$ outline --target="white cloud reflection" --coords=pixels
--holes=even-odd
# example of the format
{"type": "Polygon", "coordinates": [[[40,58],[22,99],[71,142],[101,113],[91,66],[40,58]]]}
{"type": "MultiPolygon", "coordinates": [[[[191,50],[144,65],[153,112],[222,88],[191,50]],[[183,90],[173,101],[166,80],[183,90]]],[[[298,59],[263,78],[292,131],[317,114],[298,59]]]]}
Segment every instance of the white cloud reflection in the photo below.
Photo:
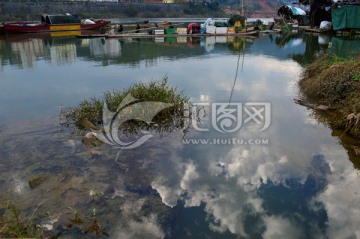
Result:
{"type": "MultiPolygon", "coordinates": [[[[335,238],[359,238],[360,211],[359,182],[357,172],[347,159],[347,155],[335,139],[330,137],[330,131],[310,120],[306,110],[301,109],[292,102],[294,84],[301,69],[299,65],[290,60],[282,61],[261,55],[245,55],[243,71],[240,70],[234,90],[233,102],[269,100],[273,107],[273,118],[271,126],[262,136],[248,129],[242,129],[238,136],[244,138],[258,136],[271,139],[270,146],[241,146],[221,145],[211,147],[187,145],[182,155],[171,155],[159,170],[159,174],[151,185],[159,194],[164,204],[174,208],[181,199],[186,208],[197,207],[203,204],[210,229],[215,232],[229,232],[240,236],[254,238],[253,234],[255,230],[264,238],[335,238]],[[320,226],[305,213],[320,215],[323,208],[326,213],[325,224],[320,226]],[[259,219],[249,226],[249,216],[259,219]],[[314,187],[309,186],[309,177],[313,178],[314,187]],[[295,205],[299,208],[292,208],[291,200],[296,200],[295,205]],[[322,155],[318,159],[313,155],[322,155]],[[290,198],[292,192],[295,196],[290,198]]],[[[185,89],[194,98],[205,102],[209,100],[221,102],[227,101],[232,90],[237,60],[237,56],[216,56],[198,61],[193,59],[190,80],[184,81],[184,69],[188,69],[189,60],[177,61],[176,68],[166,62],[160,63],[156,71],[142,71],[142,74],[124,69],[124,75],[135,81],[140,76],[154,76],[157,80],[170,69],[169,77],[179,89],[185,89]]],[[[115,233],[115,238],[164,238],[165,234],[159,226],[157,216],[152,214],[137,220],[128,218],[115,233]]],[[[107,87],[117,84],[117,67],[109,68],[105,76],[101,73],[101,78],[112,79],[95,85],[101,91],[107,87]]],[[[123,205],[122,209],[125,214],[140,211],[145,201],[140,200],[123,205]]],[[[22,193],[24,182],[14,177],[14,192],[22,193]]],[[[75,87],[71,84],[72,89],[63,88],[67,92],[74,93],[73,89],[86,89],[86,94],[93,94],[89,87],[75,87]]],[[[174,152],[181,152],[182,148],[177,145],[173,145],[174,152]]],[[[126,85],[131,83],[123,80],[121,84],[126,85]]],[[[94,80],[100,76],[94,73],[94,80]]],[[[26,97],[26,83],[23,91],[26,97]]]]}
{"type": "MultiPolygon", "coordinates": [[[[341,235],[354,236],[358,233],[359,209],[360,202],[357,193],[350,191],[346,193],[339,190],[337,183],[345,178],[345,181],[354,178],[352,164],[347,164],[347,172],[327,171],[327,165],[340,157],[345,158],[343,154],[331,155],[326,156],[326,161],[322,162],[323,156],[319,159],[309,156],[309,159],[301,159],[291,160],[291,155],[282,155],[280,150],[275,153],[265,149],[254,148],[243,149],[234,147],[227,155],[217,160],[205,153],[199,158],[184,162],[178,159],[170,161],[171,166],[182,170],[178,171],[177,180],[171,173],[171,184],[167,179],[168,175],[162,171],[162,176],[152,183],[153,188],[158,191],[164,203],[172,207],[176,205],[178,200],[183,200],[186,208],[200,206],[201,202],[205,204],[204,210],[209,217],[209,228],[215,232],[229,232],[245,237],[249,236],[244,222],[250,213],[245,208],[251,208],[252,214],[260,216],[262,223],[253,226],[259,230],[264,224],[263,238],[304,238],[304,234],[311,232],[312,238],[319,238],[322,229],[326,230],[326,235],[330,238],[345,238],[341,235]],[[266,195],[257,192],[270,183],[274,189],[280,186],[288,189],[290,194],[297,189],[291,184],[295,181],[299,188],[309,187],[309,177],[314,177],[314,184],[320,184],[324,181],[327,186],[323,192],[320,185],[308,199],[298,201],[305,204],[297,207],[305,207],[308,212],[316,214],[319,209],[312,206],[314,201],[322,203],[328,217],[327,227],[321,229],[315,222],[313,226],[306,221],[305,215],[298,215],[289,208],[285,208],[281,211],[277,211],[265,205],[267,200],[266,195]],[[295,160],[306,160],[307,163],[297,164],[295,160]],[[299,225],[298,216],[300,221],[305,220],[305,225],[299,225]],[[332,182],[332,173],[338,175],[332,182]],[[219,162],[223,163],[220,167],[219,162]]],[[[286,200],[291,199],[286,195],[276,194],[280,203],[287,204],[286,200]]],[[[339,148],[333,148],[333,152],[339,151],[339,148]]],[[[305,189],[299,193],[307,193],[305,189]]],[[[300,198],[305,196],[299,194],[300,198]]]]}
{"type": "Polygon", "coordinates": [[[151,239],[161,239],[165,237],[164,233],[160,227],[157,222],[157,218],[155,215],[151,215],[148,217],[144,217],[140,220],[128,220],[127,225],[120,228],[118,230],[115,234],[116,236],[113,238],[130,239],[140,239],[144,238],[151,239]]]}
{"type": "MultiPolygon", "coordinates": [[[[260,135],[250,129],[242,129],[237,137],[245,138],[258,137],[269,138],[271,143],[266,146],[237,146],[225,145],[221,146],[187,145],[184,158],[192,158],[184,160],[180,157],[172,157],[167,164],[167,170],[161,170],[157,179],[152,182],[152,187],[157,190],[166,205],[173,207],[181,200],[186,208],[204,205],[209,227],[213,232],[228,232],[247,238],[357,238],[360,233],[358,226],[360,222],[360,198],[358,194],[360,185],[357,174],[345,151],[338,143],[338,139],[330,137],[331,133],[329,129],[309,119],[308,111],[294,104],[292,100],[294,96],[294,83],[301,69],[296,63],[289,61],[281,61],[262,56],[248,56],[245,61],[246,71],[241,74],[235,88],[235,102],[240,97],[250,101],[268,99],[272,102],[273,110],[272,125],[266,132],[260,135]],[[257,223],[252,224],[249,230],[248,217],[258,217],[257,223]],[[352,186],[355,179],[356,186],[344,192],[344,183],[352,186]],[[276,75],[281,75],[283,82],[276,79],[276,75]],[[256,70],[260,67],[265,69],[261,71],[256,70]],[[280,104],[277,96],[282,97],[280,104]]],[[[221,81],[224,77],[233,78],[232,72],[225,70],[221,72],[214,72],[207,80],[208,84],[203,87],[193,86],[197,89],[211,88],[228,93],[232,90],[230,80],[221,81]]],[[[212,94],[210,90],[207,95],[213,100],[219,100],[224,94],[212,94]]],[[[222,61],[220,57],[212,62],[222,61]]],[[[207,64],[206,69],[212,69],[207,64]]]]}
{"type": "Polygon", "coordinates": [[[321,193],[320,193],[316,199],[324,204],[328,217],[328,228],[327,235],[331,238],[360,238],[360,217],[359,219],[360,211],[360,199],[359,195],[360,191],[360,178],[359,171],[353,169],[353,165],[343,159],[347,158],[338,151],[333,150],[328,146],[323,146],[323,150],[332,154],[333,160],[329,162],[331,172],[327,177],[329,182],[325,190],[321,193]]]}
{"type": "Polygon", "coordinates": [[[293,238],[291,239],[303,238],[303,234],[301,230],[295,226],[287,219],[282,217],[268,216],[264,216],[263,219],[265,223],[266,227],[266,229],[264,233],[263,234],[263,238],[270,239],[284,239],[293,238]]]}

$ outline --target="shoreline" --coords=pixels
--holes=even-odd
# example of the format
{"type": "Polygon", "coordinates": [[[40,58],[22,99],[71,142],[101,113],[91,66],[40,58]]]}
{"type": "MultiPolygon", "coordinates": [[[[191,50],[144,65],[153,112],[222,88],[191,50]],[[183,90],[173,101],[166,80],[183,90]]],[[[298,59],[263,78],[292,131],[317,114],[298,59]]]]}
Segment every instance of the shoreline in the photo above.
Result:
{"type": "Polygon", "coordinates": [[[300,90],[306,100],[295,100],[298,104],[303,105],[314,110],[314,115],[320,122],[330,126],[335,130],[341,130],[358,140],[360,139],[360,60],[354,58],[348,59],[327,55],[323,55],[314,62],[305,68],[298,83],[300,90]]]}

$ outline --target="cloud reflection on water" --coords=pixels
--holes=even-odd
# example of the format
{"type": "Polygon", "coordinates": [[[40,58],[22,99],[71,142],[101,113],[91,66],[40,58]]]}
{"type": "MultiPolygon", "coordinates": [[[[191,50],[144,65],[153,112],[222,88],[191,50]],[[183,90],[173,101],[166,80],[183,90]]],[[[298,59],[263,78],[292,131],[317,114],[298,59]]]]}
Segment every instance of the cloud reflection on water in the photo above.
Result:
{"type": "MultiPolygon", "coordinates": [[[[254,101],[267,97],[273,105],[273,124],[263,137],[268,137],[273,144],[269,146],[221,146],[187,145],[174,157],[168,162],[169,168],[177,169],[176,173],[161,171],[159,177],[152,182],[152,187],[157,190],[165,204],[174,208],[182,200],[185,208],[197,207],[204,203],[204,211],[207,215],[209,228],[215,232],[229,232],[243,237],[284,238],[336,238],[355,237],[359,233],[357,227],[360,221],[356,216],[359,212],[358,207],[360,200],[356,193],[358,187],[343,193],[342,183],[357,180],[356,173],[345,152],[337,143],[337,138],[329,138],[329,129],[310,120],[306,109],[292,105],[294,81],[288,80],[280,82],[258,72],[252,63],[261,62],[267,73],[272,71],[276,64],[275,72],[288,78],[299,75],[299,69],[296,64],[286,61],[279,61],[261,56],[247,56],[248,69],[236,89],[241,98],[254,101]],[[249,221],[251,217],[258,223],[251,225],[255,230],[249,230],[249,221]],[[288,115],[298,117],[298,121],[288,122],[288,115]],[[279,104],[278,95],[288,99],[279,104]],[[286,139],[296,137],[294,142],[286,139]],[[191,159],[180,160],[187,157],[191,159]]],[[[216,81],[216,75],[208,79],[207,86],[229,92],[229,82],[216,81]]],[[[253,137],[257,133],[247,129],[241,129],[238,137],[253,137]]],[[[210,92],[208,98],[214,100],[218,97],[210,92]]],[[[204,137],[203,134],[195,137],[204,137]]]]}
{"type": "MultiPolygon", "coordinates": [[[[118,171],[111,155],[106,163],[102,162],[87,171],[85,165],[93,165],[95,161],[77,152],[75,142],[67,141],[65,157],[63,148],[56,146],[58,141],[40,146],[42,158],[52,158],[61,154],[66,160],[47,161],[45,166],[36,159],[40,156],[21,151],[23,160],[29,163],[28,171],[41,166],[44,170],[52,166],[65,164],[64,169],[69,169],[65,161],[72,158],[71,167],[78,170],[68,184],[77,189],[83,189],[85,181],[88,189],[114,188],[114,181],[129,180],[123,184],[118,185],[110,199],[128,197],[130,189],[134,190],[148,183],[158,192],[163,203],[175,211],[185,209],[198,208],[204,211],[208,230],[253,238],[334,238],[359,237],[359,182],[357,173],[337,139],[330,136],[330,130],[310,118],[308,110],[293,103],[292,99],[296,93],[295,84],[301,68],[297,63],[257,52],[250,52],[245,53],[243,70],[239,74],[234,90],[233,102],[267,101],[272,103],[272,126],[265,132],[260,134],[244,127],[239,133],[230,136],[246,138],[259,137],[269,138],[270,145],[261,146],[205,145],[181,145],[178,141],[157,143],[170,148],[168,152],[162,154],[152,151],[144,158],[157,164],[156,176],[147,182],[147,178],[139,183],[141,176],[135,175],[140,169],[132,169],[132,175],[118,171]],[[98,178],[106,178],[105,185],[97,183],[98,178]],[[119,174],[119,178],[109,176],[109,171],[119,174]]],[[[101,71],[82,61],[76,65],[78,72],[68,70],[76,61],[66,61],[65,65],[46,71],[43,62],[38,62],[35,74],[31,72],[20,75],[15,83],[8,79],[2,84],[9,93],[1,98],[8,103],[8,109],[14,110],[14,105],[20,105],[24,108],[30,108],[26,103],[31,96],[34,109],[54,109],[73,95],[70,105],[85,97],[92,96],[116,86],[127,86],[134,81],[147,81],[151,78],[160,79],[167,72],[172,83],[196,101],[226,102],[229,98],[233,83],[238,55],[229,53],[208,55],[195,54],[183,59],[164,59],[154,55],[156,64],[150,64],[146,57],[136,61],[136,69],[124,67],[123,58],[129,48],[125,48],[116,41],[115,54],[122,55],[118,62],[101,71]],[[43,92],[49,93],[48,80],[57,74],[65,79],[55,79],[51,84],[58,94],[52,93],[53,104],[43,92]],[[39,107],[34,99],[49,103],[44,107],[39,107]],[[38,80],[26,82],[24,74],[38,80]],[[88,72],[86,79],[82,80],[84,70],[88,72]],[[15,88],[12,84],[22,85],[15,88]]],[[[143,208],[144,200],[138,199],[122,204],[119,225],[114,234],[119,238],[147,237],[162,238],[169,233],[159,223],[160,215],[152,214],[131,218],[143,208]]],[[[27,180],[26,176],[13,173],[14,191],[22,192],[27,180]]],[[[88,191],[81,191],[77,199],[71,191],[64,199],[75,204],[79,200],[88,197],[88,191]]],[[[138,152],[128,152],[128,167],[134,166],[130,162],[142,160],[143,155],[138,152]]],[[[200,134],[194,133],[188,137],[221,137],[216,133],[200,134]]],[[[53,201],[59,200],[57,193],[69,189],[62,186],[52,192],[53,201]]],[[[92,57],[107,55],[106,51],[102,49],[92,52],[92,57]]],[[[34,192],[30,195],[34,204],[40,193],[34,192]]],[[[19,171],[20,159],[15,166],[10,167],[14,172],[19,171]]],[[[74,54],[64,54],[64,59],[73,59],[74,54]]],[[[30,142],[33,136],[29,134],[24,140],[30,142]]],[[[255,41],[253,47],[264,48],[255,41]]],[[[16,144],[4,137],[4,142],[16,144]]],[[[201,230],[197,227],[191,234],[201,230]]],[[[74,50],[72,45],[65,49],[74,50]]],[[[211,53],[214,48],[207,46],[211,53]]],[[[7,175],[12,174],[10,169],[7,175]]]]}

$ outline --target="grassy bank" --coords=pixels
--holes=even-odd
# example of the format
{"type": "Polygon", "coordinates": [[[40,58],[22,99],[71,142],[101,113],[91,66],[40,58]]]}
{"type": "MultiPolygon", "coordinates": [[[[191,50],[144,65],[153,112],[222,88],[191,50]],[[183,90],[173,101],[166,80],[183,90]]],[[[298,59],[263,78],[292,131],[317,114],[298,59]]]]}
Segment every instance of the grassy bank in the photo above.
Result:
{"type": "Polygon", "coordinates": [[[314,103],[329,106],[331,109],[320,113],[321,119],[336,129],[342,129],[350,135],[360,140],[360,61],[357,59],[348,59],[340,58],[328,55],[323,55],[310,65],[303,71],[299,85],[302,92],[307,99],[312,103],[314,103]]]}

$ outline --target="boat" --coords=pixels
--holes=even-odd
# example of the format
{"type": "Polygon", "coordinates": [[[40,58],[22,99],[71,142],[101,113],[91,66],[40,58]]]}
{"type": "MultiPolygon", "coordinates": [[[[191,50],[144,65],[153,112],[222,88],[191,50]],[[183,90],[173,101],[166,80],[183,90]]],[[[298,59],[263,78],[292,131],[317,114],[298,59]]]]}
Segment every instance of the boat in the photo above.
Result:
{"type": "Polygon", "coordinates": [[[111,21],[99,20],[94,21],[89,19],[81,20],[75,15],[67,14],[61,14],[53,15],[45,14],[41,16],[41,23],[31,22],[23,22],[21,21],[5,23],[2,25],[1,30],[5,33],[39,33],[50,32],[73,31],[99,29],[108,25],[111,21]]]}

